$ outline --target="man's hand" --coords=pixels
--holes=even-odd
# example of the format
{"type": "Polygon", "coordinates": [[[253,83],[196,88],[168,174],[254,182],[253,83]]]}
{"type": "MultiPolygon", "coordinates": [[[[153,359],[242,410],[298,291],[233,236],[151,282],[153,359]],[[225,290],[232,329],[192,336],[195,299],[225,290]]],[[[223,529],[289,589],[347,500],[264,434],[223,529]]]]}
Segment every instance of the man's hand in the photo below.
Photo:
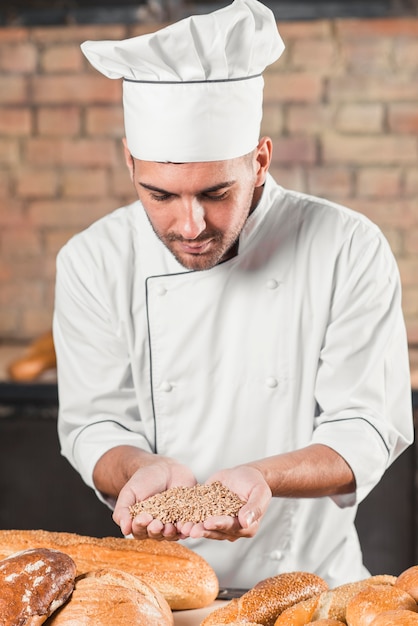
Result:
{"type": "Polygon", "coordinates": [[[245,503],[240,510],[237,517],[225,515],[209,517],[203,522],[195,524],[191,522],[177,523],[177,530],[184,537],[199,538],[204,537],[209,539],[234,541],[241,537],[253,537],[257,532],[261,519],[266,511],[272,496],[271,490],[259,470],[253,467],[243,465],[238,467],[219,471],[209,479],[207,483],[219,481],[240,497],[245,503]]]}

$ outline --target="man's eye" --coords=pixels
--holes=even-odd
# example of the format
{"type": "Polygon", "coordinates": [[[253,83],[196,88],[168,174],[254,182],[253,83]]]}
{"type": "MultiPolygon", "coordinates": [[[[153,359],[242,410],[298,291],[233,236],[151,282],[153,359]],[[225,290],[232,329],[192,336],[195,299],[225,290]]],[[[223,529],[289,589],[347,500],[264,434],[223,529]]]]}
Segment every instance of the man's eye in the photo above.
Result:
{"type": "Polygon", "coordinates": [[[225,192],[215,194],[211,193],[206,194],[206,198],[210,200],[216,201],[220,201],[225,199],[227,197],[228,193],[227,191],[223,191],[225,192]]]}
{"type": "Polygon", "coordinates": [[[151,196],[152,199],[160,202],[168,200],[171,196],[171,194],[158,194],[152,193],[151,196]]]}

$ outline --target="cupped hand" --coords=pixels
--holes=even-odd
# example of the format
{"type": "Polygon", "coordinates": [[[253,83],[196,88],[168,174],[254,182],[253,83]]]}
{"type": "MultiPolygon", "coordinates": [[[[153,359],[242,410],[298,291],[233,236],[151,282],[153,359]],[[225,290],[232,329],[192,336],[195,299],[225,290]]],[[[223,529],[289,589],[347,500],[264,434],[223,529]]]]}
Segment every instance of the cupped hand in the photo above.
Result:
{"type": "Polygon", "coordinates": [[[159,540],[177,540],[184,537],[174,524],[163,524],[160,520],[152,518],[150,514],[142,512],[133,519],[129,509],[137,502],[142,501],[153,495],[157,494],[176,486],[190,487],[196,484],[196,480],[192,473],[187,467],[169,459],[158,457],[156,460],[138,469],[120,491],[113,514],[113,519],[120,527],[123,535],[132,535],[138,539],[152,538],[159,540]]]}
{"type": "Polygon", "coordinates": [[[272,492],[260,471],[254,467],[244,465],[233,468],[222,470],[211,476],[207,483],[219,481],[237,495],[245,503],[238,512],[238,516],[234,517],[228,515],[208,517],[205,521],[195,524],[187,522],[177,524],[177,530],[185,537],[234,541],[242,537],[252,537],[257,533],[260,522],[267,509],[272,497],[272,492]]]}

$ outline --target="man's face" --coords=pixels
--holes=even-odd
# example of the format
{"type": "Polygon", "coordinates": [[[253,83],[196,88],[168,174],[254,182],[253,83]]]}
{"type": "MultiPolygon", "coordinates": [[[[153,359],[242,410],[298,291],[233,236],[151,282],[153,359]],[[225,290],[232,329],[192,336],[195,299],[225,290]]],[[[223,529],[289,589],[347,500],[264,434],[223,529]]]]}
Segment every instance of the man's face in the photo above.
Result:
{"type": "Polygon", "coordinates": [[[225,161],[181,164],[162,163],[133,159],[131,172],[135,188],[156,234],[182,265],[190,270],[204,270],[212,267],[236,254],[236,245],[242,229],[256,201],[255,188],[257,181],[257,163],[254,155],[247,156],[225,161]]]}

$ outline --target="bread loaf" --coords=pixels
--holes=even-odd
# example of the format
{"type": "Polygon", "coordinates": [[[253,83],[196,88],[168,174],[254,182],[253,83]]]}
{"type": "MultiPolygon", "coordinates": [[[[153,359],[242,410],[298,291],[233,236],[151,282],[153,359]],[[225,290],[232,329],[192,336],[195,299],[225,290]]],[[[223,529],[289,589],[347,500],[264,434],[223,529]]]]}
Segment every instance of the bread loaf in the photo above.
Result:
{"type": "Polygon", "coordinates": [[[397,587],[388,585],[369,585],[353,597],[348,603],[346,609],[346,619],[348,626],[370,626],[370,623],[376,618],[378,614],[388,611],[398,609],[406,609],[410,611],[418,611],[418,606],[414,599],[408,593],[397,587]]]}
{"type": "Polygon", "coordinates": [[[312,622],[307,623],[309,624],[313,624],[316,626],[345,626],[345,622],[342,622],[338,620],[332,619],[319,619],[321,620],[316,620],[312,622]]]}
{"type": "Polygon", "coordinates": [[[381,613],[371,622],[370,626],[418,626],[418,613],[407,610],[399,609],[400,610],[388,611],[381,613]]]}
{"type": "Polygon", "coordinates": [[[284,611],[276,620],[275,626],[304,626],[308,623],[317,621],[321,619],[333,619],[345,623],[346,621],[346,607],[349,601],[364,588],[369,585],[390,585],[395,583],[396,577],[388,575],[379,575],[370,577],[361,581],[341,585],[331,590],[326,591],[305,601],[295,604],[284,611]]]}
{"type": "Polygon", "coordinates": [[[233,599],[224,607],[217,609],[204,619],[201,626],[213,626],[218,623],[229,624],[239,621],[251,621],[266,626],[273,626],[278,615],[288,607],[311,596],[318,595],[329,587],[323,579],[316,575],[304,572],[293,572],[291,573],[284,573],[261,581],[238,599],[233,599]]]}
{"type": "Polygon", "coordinates": [[[189,549],[177,543],[150,539],[140,540],[109,537],[97,538],[70,533],[63,533],[38,530],[0,530],[0,558],[21,550],[36,547],[51,548],[62,551],[75,561],[78,575],[103,568],[118,569],[139,577],[162,594],[172,609],[192,609],[205,607],[212,603],[218,592],[218,581],[214,571],[204,559],[189,549]]]}
{"type": "Polygon", "coordinates": [[[409,568],[400,574],[397,579],[395,585],[400,588],[407,592],[418,602],[418,566],[415,565],[409,568]]]}
{"type": "Polygon", "coordinates": [[[69,601],[45,622],[49,626],[119,626],[124,625],[147,626],[173,626],[173,615],[167,602],[161,594],[135,576],[118,570],[110,569],[103,569],[82,575],[77,578],[74,591],[69,601]]]}
{"type": "Polygon", "coordinates": [[[63,604],[71,594],[75,583],[76,567],[74,561],[67,555],[57,551],[43,548],[37,548],[20,552],[0,561],[0,623],[4,626],[38,626],[44,623],[50,614],[63,604]]]}

